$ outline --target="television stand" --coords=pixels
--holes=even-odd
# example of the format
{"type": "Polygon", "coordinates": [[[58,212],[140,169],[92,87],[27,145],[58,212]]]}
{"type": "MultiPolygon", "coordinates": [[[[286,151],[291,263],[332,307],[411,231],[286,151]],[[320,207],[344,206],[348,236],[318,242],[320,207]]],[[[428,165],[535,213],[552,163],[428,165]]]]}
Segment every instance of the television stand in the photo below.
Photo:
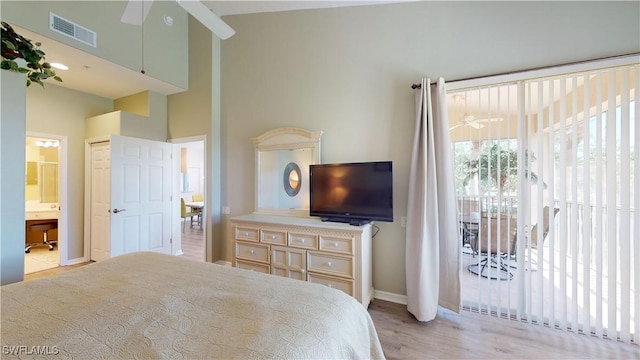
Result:
{"type": "Polygon", "coordinates": [[[360,226],[365,225],[371,223],[371,220],[363,219],[355,219],[340,217],[322,217],[321,220],[323,222],[331,222],[348,223],[349,225],[356,226],[360,226]]]}

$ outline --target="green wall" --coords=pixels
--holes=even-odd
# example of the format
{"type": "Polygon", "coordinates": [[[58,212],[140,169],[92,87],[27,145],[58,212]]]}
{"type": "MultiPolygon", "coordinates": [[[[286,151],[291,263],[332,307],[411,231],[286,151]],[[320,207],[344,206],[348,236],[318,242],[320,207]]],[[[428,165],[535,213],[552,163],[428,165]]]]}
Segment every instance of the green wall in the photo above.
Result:
{"type": "Polygon", "coordinates": [[[49,83],[43,88],[37,85],[27,88],[26,113],[26,131],[56,135],[67,136],[67,159],[60,159],[67,162],[68,200],[67,206],[68,214],[68,250],[67,257],[70,261],[84,256],[84,209],[85,139],[85,119],[101,114],[113,111],[113,100],[88,94],[53,85],[49,83]]]}
{"type": "Polygon", "coordinates": [[[206,136],[205,146],[206,190],[205,196],[206,212],[206,260],[211,261],[217,261],[223,258],[221,254],[221,247],[225,243],[221,241],[220,214],[220,133],[219,106],[220,40],[196,20],[190,17],[189,24],[189,89],[184,92],[167,96],[168,130],[168,138],[172,140],[202,136],[206,136]]]}
{"type": "Polygon", "coordinates": [[[25,199],[25,116],[26,98],[25,79],[23,75],[6,71],[0,69],[0,95],[1,99],[0,114],[0,182],[1,186],[0,191],[0,285],[22,281],[24,276],[24,248],[25,228],[24,223],[25,199]]]}
{"type": "MultiPolygon", "coordinates": [[[[640,2],[439,2],[425,1],[398,4],[226,16],[224,20],[236,30],[236,35],[222,42],[221,104],[222,108],[222,142],[224,146],[222,204],[230,206],[232,215],[252,212],[254,203],[254,152],[250,138],[277,127],[292,126],[323,131],[321,160],[326,163],[352,161],[392,160],[394,168],[394,223],[378,223],[381,229],[373,242],[374,289],[397,294],[405,294],[405,228],[400,226],[401,217],[406,216],[408,179],[415,118],[414,92],[409,86],[424,77],[441,77],[451,80],[585,60],[640,51],[640,2]]],[[[232,260],[234,247],[226,246],[225,259],[232,260]]],[[[233,239],[228,232],[224,237],[229,245],[233,239]]]]}
{"type": "Polygon", "coordinates": [[[188,68],[186,56],[188,32],[187,28],[188,14],[174,1],[154,1],[147,17],[144,27],[123,23],[120,20],[128,1],[1,1],[2,20],[14,24],[138,72],[142,67],[143,52],[145,74],[183,89],[188,87],[187,76],[188,68]],[[49,11],[67,20],[97,33],[97,47],[90,46],[49,29],[49,11]],[[166,15],[170,16],[174,19],[173,26],[166,26],[162,18],[166,15]]]}

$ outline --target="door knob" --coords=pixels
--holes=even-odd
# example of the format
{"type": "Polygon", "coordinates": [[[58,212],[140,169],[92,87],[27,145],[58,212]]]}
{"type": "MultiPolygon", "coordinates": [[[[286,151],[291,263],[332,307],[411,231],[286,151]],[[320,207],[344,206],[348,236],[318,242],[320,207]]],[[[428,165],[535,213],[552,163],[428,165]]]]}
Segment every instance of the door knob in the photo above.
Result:
{"type": "Polygon", "coordinates": [[[126,209],[117,209],[117,208],[113,210],[113,213],[118,213],[124,211],[126,211],[126,209]]]}

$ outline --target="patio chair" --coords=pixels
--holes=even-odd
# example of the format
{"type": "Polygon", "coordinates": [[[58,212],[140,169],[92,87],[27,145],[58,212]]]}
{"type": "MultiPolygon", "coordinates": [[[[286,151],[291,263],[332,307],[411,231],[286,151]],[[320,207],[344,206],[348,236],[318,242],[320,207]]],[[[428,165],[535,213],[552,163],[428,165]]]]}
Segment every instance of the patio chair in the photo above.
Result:
{"type": "Polygon", "coordinates": [[[480,222],[480,228],[477,236],[471,239],[470,244],[474,252],[479,253],[482,259],[479,262],[468,265],[468,269],[471,273],[495,280],[511,280],[513,277],[508,264],[509,258],[516,253],[516,218],[512,216],[503,215],[499,218],[482,215],[480,222]],[[500,244],[497,243],[500,238],[500,244]]]}
{"type": "Polygon", "coordinates": [[[462,242],[463,247],[469,245],[472,237],[477,233],[477,219],[474,219],[474,215],[479,215],[480,208],[480,204],[478,200],[466,199],[458,199],[458,207],[460,219],[462,242]]]}
{"type": "MultiPolygon", "coordinates": [[[[549,221],[549,211],[550,209],[548,205],[543,208],[542,225],[543,229],[542,238],[543,243],[548,234],[550,226],[549,221]]],[[[530,236],[531,242],[531,248],[536,248],[537,250],[538,244],[538,233],[537,229],[539,222],[531,228],[530,236]]],[[[553,220],[557,214],[559,212],[560,208],[554,208],[553,220]]]]}
{"type": "MultiPolygon", "coordinates": [[[[543,209],[542,222],[538,221],[539,222],[531,227],[531,231],[529,232],[530,240],[530,248],[526,249],[526,258],[531,265],[530,270],[533,271],[537,271],[537,264],[535,260],[531,255],[530,249],[538,249],[538,232],[537,228],[540,223],[543,228],[541,246],[548,234],[550,229],[549,216],[550,207],[546,205],[543,209]]],[[[515,256],[511,256],[513,261],[511,267],[513,268],[517,268],[515,261],[516,260],[515,256]]],[[[556,215],[560,209],[558,208],[554,208],[554,212],[552,220],[554,220],[556,215]]]]}

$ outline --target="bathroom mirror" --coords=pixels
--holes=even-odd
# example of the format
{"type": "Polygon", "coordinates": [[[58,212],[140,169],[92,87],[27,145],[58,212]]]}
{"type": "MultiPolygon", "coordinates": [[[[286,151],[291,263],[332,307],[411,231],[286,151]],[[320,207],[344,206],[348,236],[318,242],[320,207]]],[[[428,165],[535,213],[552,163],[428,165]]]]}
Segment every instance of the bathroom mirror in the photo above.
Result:
{"type": "Polygon", "coordinates": [[[58,203],[59,187],[58,181],[59,177],[59,143],[57,140],[26,136],[26,147],[25,200],[27,204],[58,203]]]}
{"type": "Polygon", "coordinates": [[[320,143],[321,131],[311,131],[298,128],[287,127],[272,130],[252,139],[255,147],[256,171],[255,187],[256,191],[255,208],[255,213],[279,215],[300,216],[309,216],[309,165],[320,163],[320,143]]]}

